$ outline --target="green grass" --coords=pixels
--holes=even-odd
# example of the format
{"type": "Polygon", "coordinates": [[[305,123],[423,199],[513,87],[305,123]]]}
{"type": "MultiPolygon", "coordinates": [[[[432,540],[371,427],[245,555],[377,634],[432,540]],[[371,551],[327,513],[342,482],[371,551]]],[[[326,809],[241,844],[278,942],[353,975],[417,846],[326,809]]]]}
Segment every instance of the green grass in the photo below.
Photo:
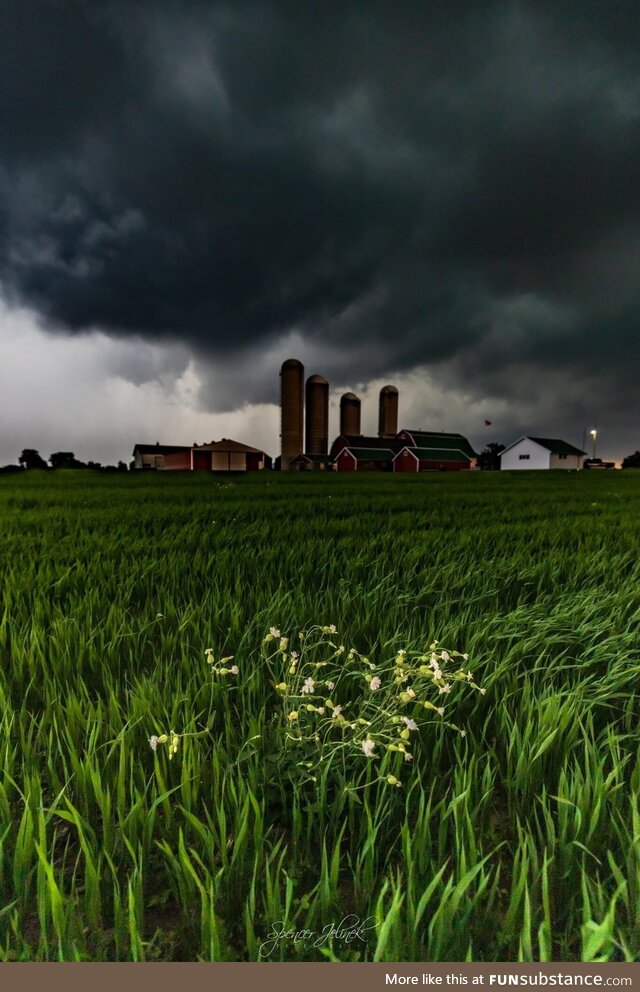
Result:
{"type": "Polygon", "coordinates": [[[0,960],[256,960],[275,923],[316,932],[313,941],[274,940],[268,960],[637,960],[640,955],[640,701],[640,473],[430,475],[421,477],[276,475],[221,479],[200,475],[93,476],[87,472],[32,473],[0,479],[0,749],[0,960]],[[434,724],[422,729],[414,763],[401,790],[374,780],[354,797],[322,773],[313,787],[293,784],[275,732],[279,701],[260,658],[262,638],[272,624],[288,634],[317,623],[337,625],[341,642],[375,658],[393,657],[397,648],[423,650],[435,639],[470,656],[469,665],[487,694],[463,693],[454,713],[467,738],[434,724]],[[241,671],[232,688],[212,689],[204,653],[208,647],[237,659],[241,671]],[[351,914],[372,922],[362,940],[328,939],[313,947],[324,927],[351,914]],[[183,742],[173,760],[147,743],[152,733],[200,731],[207,724],[212,734],[183,742]]]}

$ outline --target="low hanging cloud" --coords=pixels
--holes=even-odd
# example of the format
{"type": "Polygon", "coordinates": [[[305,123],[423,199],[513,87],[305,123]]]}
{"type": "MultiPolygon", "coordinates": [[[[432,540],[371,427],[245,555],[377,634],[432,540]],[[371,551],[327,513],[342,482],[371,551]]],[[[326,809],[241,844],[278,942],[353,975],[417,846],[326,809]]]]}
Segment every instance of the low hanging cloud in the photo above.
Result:
{"type": "Polygon", "coordinates": [[[538,430],[605,416],[619,444],[633,443],[627,419],[640,413],[640,399],[631,369],[640,359],[638,268],[640,249],[640,10],[635,3],[493,2],[460,6],[453,17],[450,5],[362,2],[339,4],[139,2],[77,0],[67,4],[7,4],[0,7],[0,286],[10,310],[30,309],[43,333],[76,341],[113,340],[117,379],[143,389],[153,347],[156,379],[191,362],[194,383],[189,402],[196,415],[274,403],[280,360],[293,353],[345,388],[389,378],[443,384],[471,409],[509,407],[509,422],[538,430]]]}

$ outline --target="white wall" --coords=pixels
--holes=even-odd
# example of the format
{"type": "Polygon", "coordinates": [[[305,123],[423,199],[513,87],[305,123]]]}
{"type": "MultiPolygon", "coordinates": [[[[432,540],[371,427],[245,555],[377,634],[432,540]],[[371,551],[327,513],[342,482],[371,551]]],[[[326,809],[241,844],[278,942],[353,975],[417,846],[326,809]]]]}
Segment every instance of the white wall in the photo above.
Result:
{"type": "Polygon", "coordinates": [[[501,455],[501,470],[517,470],[550,469],[550,452],[532,440],[524,438],[501,455]]]}
{"type": "Polygon", "coordinates": [[[550,468],[555,469],[574,470],[582,468],[582,464],[583,460],[586,456],[568,454],[565,458],[562,458],[558,455],[552,453],[550,463],[550,468]]]}

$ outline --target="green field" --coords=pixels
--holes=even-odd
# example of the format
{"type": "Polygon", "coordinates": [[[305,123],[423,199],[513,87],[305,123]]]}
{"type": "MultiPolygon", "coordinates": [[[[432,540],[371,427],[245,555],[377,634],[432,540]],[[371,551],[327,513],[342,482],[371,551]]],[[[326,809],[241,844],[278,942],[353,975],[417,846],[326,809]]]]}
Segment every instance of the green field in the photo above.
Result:
{"type": "MultiPolygon", "coordinates": [[[[258,960],[306,960],[637,960],[640,956],[640,473],[474,473],[463,476],[236,476],[33,473],[0,478],[0,658],[0,958],[6,960],[258,960]],[[297,724],[286,713],[321,697],[286,698],[274,685],[289,677],[277,641],[263,643],[273,625],[313,657],[356,669],[365,654],[381,673],[380,706],[393,703],[392,678],[400,648],[411,665],[434,643],[464,653],[482,694],[460,681],[446,697],[444,718],[412,702],[402,711],[421,725],[411,732],[412,763],[376,737],[376,762],[365,755],[354,728],[352,750],[315,754],[316,740],[296,744],[297,724]],[[360,935],[318,938],[351,913],[367,924],[360,935]],[[184,732],[172,759],[165,743],[152,750],[150,736],[184,732]],[[315,936],[267,941],[275,925],[315,936]],[[239,674],[211,675],[223,656],[233,656],[239,674]],[[330,644],[359,652],[351,662],[330,644]],[[336,636],[312,628],[334,624],[336,636]]],[[[356,670],[342,681],[346,713],[353,712],[362,677],[356,670]]]]}

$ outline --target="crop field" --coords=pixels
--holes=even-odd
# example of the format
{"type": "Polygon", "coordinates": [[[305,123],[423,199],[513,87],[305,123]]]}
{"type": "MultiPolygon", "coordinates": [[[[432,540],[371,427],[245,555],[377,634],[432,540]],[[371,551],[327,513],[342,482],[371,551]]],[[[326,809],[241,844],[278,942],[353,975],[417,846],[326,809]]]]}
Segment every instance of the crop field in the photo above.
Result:
{"type": "Polygon", "coordinates": [[[194,474],[99,475],[61,471],[0,478],[0,749],[0,960],[635,961],[640,954],[640,472],[483,474],[411,476],[259,475],[223,478],[194,474]]]}

